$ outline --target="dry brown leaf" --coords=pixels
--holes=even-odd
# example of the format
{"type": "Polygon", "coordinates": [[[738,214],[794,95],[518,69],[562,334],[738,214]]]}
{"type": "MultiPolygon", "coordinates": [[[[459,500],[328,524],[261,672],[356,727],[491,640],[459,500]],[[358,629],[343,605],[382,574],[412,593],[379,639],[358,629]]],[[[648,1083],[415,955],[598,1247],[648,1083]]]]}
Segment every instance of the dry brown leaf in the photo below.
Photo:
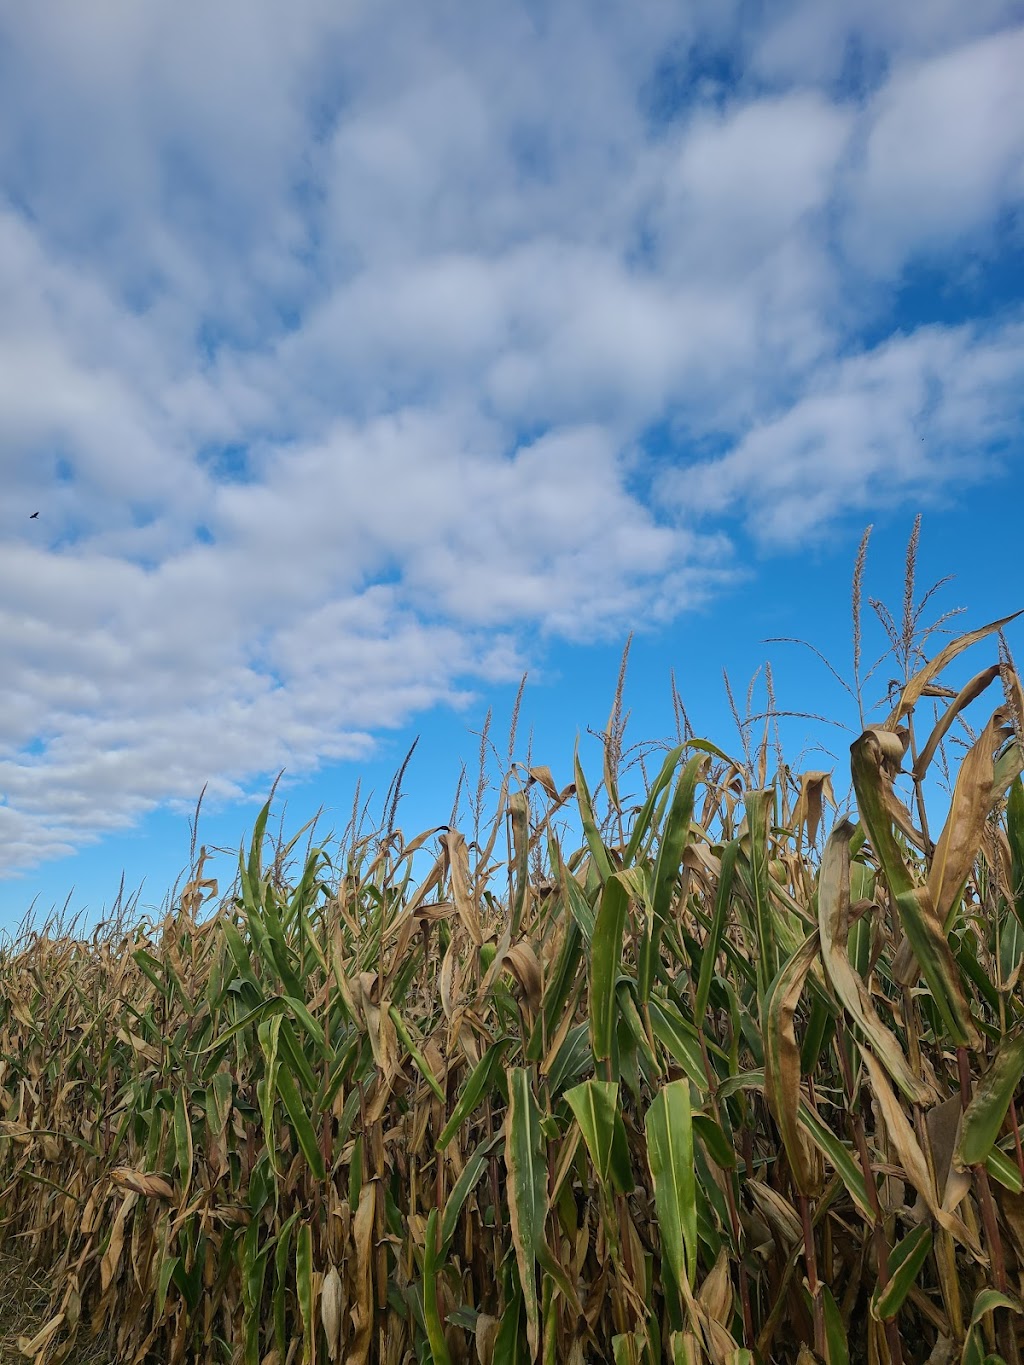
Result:
{"type": "Polygon", "coordinates": [[[1004,709],[1000,708],[993,714],[985,728],[960,765],[948,818],[936,846],[928,880],[928,884],[936,914],[945,925],[983,841],[986,821],[991,809],[995,751],[1011,732],[1004,709]]]}
{"type": "Polygon", "coordinates": [[[504,964],[513,972],[521,987],[531,1010],[535,1013],[540,1008],[543,984],[541,967],[534,950],[527,940],[523,940],[509,948],[505,955],[504,964]]]}
{"type": "Polygon", "coordinates": [[[729,1255],[724,1247],[719,1254],[714,1266],[705,1279],[697,1295],[698,1302],[709,1318],[720,1324],[726,1325],[731,1318],[733,1299],[733,1289],[731,1280],[729,1255]]]}
{"type": "Polygon", "coordinates": [[[500,1326],[500,1319],[483,1313],[478,1316],[475,1328],[475,1347],[478,1365],[492,1365],[495,1345],[500,1326]]]}
{"type": "Polygon", "coordinates": [[[157,1197],[169,1200],[174,1200],[174,1189],[168,1181],[160,1176],[138,1171],[128,1167],[121,1166],[113,1169],[110,1174],[110,1178],[118,1187],[129,1190],[149,1198],[157,1197]]]}
{"type": "Polygon", "coordinates": [[[904,1173],[924,1200],[933,1218],[974,1254],[979,1261],[987,1262],[979,1242],[961,1218],[943,1208],[929,1169],[927,1160],[910,1123],[890,1085],[884,1068],[863,1045],[860,1050],[870,1077],[873,1100],[884,1123],[890,1140],[898,1153],[904,1173]]]}
{"type": "Polygon", "coordinates": [[[51,1318],[39,1332],[32,1338],[18,1337],[18,1348],[24,1356],[33,1358],[40,1354],[65,1321],[65,1313],[61,1311],[51,1318]]]}
{"type": "Polygon", "coordinates": [[[475,946],[482,946],[484,938],[477,907],[472,895],[470,885],[468,850],[464,837],[458,831],[450,830],[440,837],[440,841],[447,850],[451,877],[452,893],[458,913],[475,946]]]}
{"type": "Polygon", "coordinates": [[[135,1205],[139,1196],[133,1191],[129,1191],[123,1200],[114,1221],[110,1241],[101,1263],[101,1289],[105,1292],[110,1286],[117,1274],[124,1245],[125,1224],[128,1214],[135,1205]]]}
{"type": "Polygon", "coordinates": [[[808,844],[813,845],[822,816],[825,800],[835,806],[835,800],[830,773],[823,771],[810,771],[801,775],[799,793],[792,819],[795,827],[805,825],[808,844]]]}
{"type": "Polygon", "coordinates": [[[327,1343],[329,1357],[331,1361],[337,1360],[343,1344],[343,1310],[344,1294],[340,1275],[336,1266],[332,1264],[324,1277],[321,1289],[320,1303],[321,1319],[327,1343]]]}

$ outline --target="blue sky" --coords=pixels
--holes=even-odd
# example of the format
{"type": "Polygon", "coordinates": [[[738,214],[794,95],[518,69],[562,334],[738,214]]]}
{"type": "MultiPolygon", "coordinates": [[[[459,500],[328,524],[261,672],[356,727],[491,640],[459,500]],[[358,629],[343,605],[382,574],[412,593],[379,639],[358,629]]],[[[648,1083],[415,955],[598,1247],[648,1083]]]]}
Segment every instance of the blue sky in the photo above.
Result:
{"type": "MultiPolygon", "coordinates": [[[[735,748],[721,669],[742,693],[757,666],[771,661],[780,705],[857,724],[847,698],[809,654],[765,639],[801,634],[849,671],[851,569],[864,526],[874,524],[865,589],[899,607],[906,537],[922,512],[919,584],[955,574],[938,601],[971,627],[1024,606],[1019,544],[1024,420],[1024,31],[1015,3],[719,3],[423,5],[376,3],[58,4],[0,8],[0,924],[65,900],[95,916],[126,880],[156,906],[188,859],[188,813],[206,785],[200,841],[237,846],[279,769],[288,830],[326,806],[326,826],[345,826],[357,777],[380,809],[391,775],[418,734],[399,819],[407,835],[448,820],[461,761],[472,771],[487,709],[501,753],[520,676],[528,672],[519,737],[567,783],[576,734],[595,771],[624,639],[635,631],[626,696],[635,740],[670,736],[672,668],[695,728],[735,748]]],[[[851,733],[793,720],[786,746],[841,777],[851,733]]]]}

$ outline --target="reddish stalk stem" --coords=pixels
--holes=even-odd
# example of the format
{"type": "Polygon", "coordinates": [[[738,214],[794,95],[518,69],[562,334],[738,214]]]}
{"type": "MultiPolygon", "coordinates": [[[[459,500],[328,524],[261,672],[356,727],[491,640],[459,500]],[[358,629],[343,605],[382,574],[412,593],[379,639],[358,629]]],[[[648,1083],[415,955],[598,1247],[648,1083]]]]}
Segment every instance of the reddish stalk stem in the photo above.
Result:
{"type": "Polygon", "coordinates": [[[812,1302],[814,1337],[814,1349],[819,1356],[824,1357],[826,1352],[823,1305],[818,1283],[816,1254],[809,1198],[801,1193],[798,1198],[803,1230],[805,1263],[807,1268],[808,1288],[811,1295],[812,1302]]]}

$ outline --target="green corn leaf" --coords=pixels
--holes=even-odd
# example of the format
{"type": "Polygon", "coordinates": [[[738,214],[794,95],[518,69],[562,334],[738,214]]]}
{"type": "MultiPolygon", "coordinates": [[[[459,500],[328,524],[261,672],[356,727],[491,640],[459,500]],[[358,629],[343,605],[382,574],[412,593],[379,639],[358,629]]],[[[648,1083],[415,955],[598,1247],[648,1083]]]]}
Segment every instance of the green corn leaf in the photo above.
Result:
{"type": "MultiPolygon", "coordinates": [[[[277,1094],[277,1083],[280,1067],[278,1058],[280,1034],[283,1021],[282,1016],[277,1015],[259,1022],[257,1031],[260,1045],[264,1055],[264,1075],[257,1083],[257,1096],[260,1107],[264,1133],[273,1134],[275,1130],[274,1112],[277,1094]]],[[[276,1170],[273,1160],[273,1153],[269,1152],[272,1167],[276,1170]]]]}
{"type": "Polygon", "coordinates": [[[322,1155],[315,1130],[303,1104],[291,1072],[286,1066],[278,1069],[277,1082],[277,1090],[283,1102],[290,1121],[294,1129],[301,1149],[316,1179],[323,1180],[326,1174],[322,1155]]]}
{"type": "Polygon", "coordinates": [[[618,1101],[618,1083],[590,1080],[565,1092],[564,1097],[569,1104],[582,1133],[599,1180],[606,1186],[610,1180],[612,1156],[618,1101]]]}
{"type": "Polygon", "coordinates": [[[447,1098],[422,1053],[413,1040],[398,1009],[393,1005],[389,1007],[389,1014],[398,1035],[420,1073],[427,1082],[430,1088],[443,1105],[447,1102],[447,1098]]]}
{"type": "Polygon", "coordinates": [[[662,1255],[671,1278],[682,1296],[682,1285],[692,1286],[696,1265],[697,1244],[696,1187],[689,1082],[684,1079],[663,1086],[649,1108],[645,1120],[648,1160],[655,1188],[655,1201],[661,1239],[662,1255]]]}
{"type": "Polygon", "coordinates": [[[547,1172],[540,1125],[540,1116],[530,1083],[530,1072],[523,1067],[508,1071],[509,1099],[505,1153],[508,1181],[510,1223],[527,1317],[527,1333],[532,1357],[536,1359],[540,1340],[540,1307],[538,1298],[536,1265],[539,1247],[544,1241],[544,1226],[547,1203],[547,1172]]]}
{"type": "Polygon", "coordinates": [[[964,1115],[961,1135],[953,1157],[959,1170],[985,1162],[994,1146],[1018,1085],[1024,1072],[1024,1034],[1012,1040],[1004,1039],[991,1066],[982,1078],[964,1115]]]}
{"type": "Polygon", "coordinates": [[[596,925],[596,916],[594,908],[588,899],[587,893],[570,873],[566,873],[563,888],[570,913],[588,946],[592,944],[596,925]]]}
{"type": "Polygon", "coordinates": [[[828,1285],[823,1282],[819,1287],[822,1298],[827,1357],[827,1365],[849,1365],[848,1335],[847,1326],[843,1321],[840,1309],[828,1285]]]}
{"type": "Polygon", "coordinates": [[[578,1294],[569,1276],[565,1270],[553,1256],[546,1246],[542,1246],[539,1250],[539,1261],[544,1273],[552,1279],[559,1292],[572,1311],[578,1317],[583,1316],[583,1307],[578,1294]]]}
{"type": "Polygon", "coordinates": [[[259,1219],[250,1224],[243,1239],[241,1273],[244,1313],[244,1338],[243,1357],[244,1365],[259,1365],[261,1357],[260,1343],[261,1310],[266,1263],[276,1240],[271,1236],[261,1248],[259,1241],[261,1226],[259,1219]]]}
{"type": "Polygon", "coordinates": [[[984,1318],[989,1314],[1001,1309],[1008,1310],[1019,1315],[1024,1313],[1024,1305],[1016,1296],[989,1288],[980,1291],[975,1298],[972,1314],[961,1357],[961,1365],[988,1365],[995,1362],[1005,1365],[1001,1357],[986,1355],[982,1325],[984,1318]]]}
{"type": "Polygon", "coordinates": [[[869,1221],[873,1220],[874,1214],[861,1168],[849,1148],[837,1137],[823,1120],[807,1106],[805,1102],[801,1101],[798,1115],[801,1126],[811,1140],[836,1171],[863,1216],[869,1221]]]}
{"type": "MultiPolygon", "coordinates": [[[[840,1141],[824,1121],[801,1099],[797,1117],[806,1134],[839,1175],[864,1218],[872,1223],[874,1214],[862,1171],[850,1148],[840,1141]]],[[[743,1090],[766,1092],[765,1072],[761,1070],[750,1070],[727,1078],[718,1089],[719,1100],[724,1100],[743,1090]]]]}
{"type": "Polygon", "coordinates": [[[763,1000],[778,971],[779,961],[776,927],[772,903],[771,880],[768,865],[769,814],[774,809],[775,793],[773,787],[763,790],[745,792],[744,803],[748,829],[751,889],[754,902],[754,915],[758,949],[757,960],[759,993],[763,1000]]]}
{"type": "Polygon", "coordinates": [[[877,1320],[882,1321],[896,1317],[932,1249],[932,1232],[930,1224],[924,1223],[914,1229],[893,1248],[889,1256],[889,1279],[885,1286],[876,1289],[872,1295],[870,1311],[877,1320]]]}
{"type": "Polygon", "coordinates": [[[266,827],[271,807],[271,799],[268,799],[259,814],[255,823],[251,840],[249,860],[247,866],[243,861],[242,870],[250,887],[255,887],[260,880],[262,869],[262,849],[266,827]]]}
{"type": "Polygon", "coordinates": [[[223,920],[222,925],[222,932],[235,969],[239,977],[257,990],[261,989],[254,973],[248,952],[236,925],[229,920],[223,920]]]}
{"type": "Polygon", "coordinates": [[[219,1031],[215,1041],[207,1047],[201,1050],[200,1055],[221,1047],[228,1040],[245,1031],[250,1025],[277,1015],[290,1016],[299,1021],[324,1060],[329,1059],[330,1053],[321,1027],[298,997],[275,995],[262,1001],[233,1024],[219,1031]]]}
{"type": "Polygon", "coordinates": [[[234,1080],[229,1073],[218,1071],[210,1079],[206,1092],[206,1113],[209,1132],[215,1140],[220,1140],[224,1135],[230,1115],[234,1091],[234,1080]]]}
{"type": "Polygon", "coordinates": [[[313,1257],[312,1248],[312,1226],[304,1221],[299,1228],[296,1244],[296,1288],[303,1328],[303,1365],[313,1365],[315,1357],[316,1318],[314,1312],[313,1257]]]}
{"type": "Polygon", "coordinates": [[[451,1358],[448,1352],[437,1301],[438,1254],[437,1250],[438,1222],[438,1211],[436,1207],[430,1209],[427,1220],[423,1270],[423,1311],[433,1365],[451,1365],[451,1358]]]}
{"type": "Polygon", "coordinates": [[[615,1113],[611,1161],[611,1170],[612,1186],[616,1193],[625,1195],[633,1192],[635,1186],[627,1134],[621,1110],[615,1113]]]}
{"type": "Polygon", "coordinates": [[[722,855],[714,910],[710,929],[703,948],[694,1009],[697,1019],[703,1019],[707,1009],[717,959],[730,909],[737,859],[740,849],[740,840],[734,839],[725,848],[722,855]]]}
{"type": "Polygon", "coordinates": [[[575,919],[567,915],[563,940],[554,968],[547,977],[541,1009],[527,1045],[526,1059],[535,1062],[540,1061],[544,1053],[546,1040],[554,1035],[576,985],[578,969],[583,956],[583,934],[575,919]]]}
{"type": "Polygon", "coordinates": [[[466,1200],[487,1168],[491,1154],[503,1139],[503,1135],[500,1131],[479,1144],[465,1164],[445,1203],[441,1226],[441,1245],[439,1256],[442,1260],[448,1256],[457,1228],[459,1216],[466,1200]]]}
{"type": "Polygon", "coordinates": [[[611,1057],[616,1015],[616,983],[620,967],[629,897],[626,887],[619,876],[608,876],[601,894],[591,954],[590,1013],[591,1043],[595,1060],[603,1061],[611,1057]]]}
{"type": "Polygon", "coordinates": [[[522,1338],[522,1322],[523,1294],[517,1291],[507,1297],[498,1332],[495,1339],[492,1365],[521,1365],[526,1352],[526,1344],[522,1338]]]}
{"type": "Polygon", "coordinates": [[[1024,926],[1024,783],[1019,778],[1010,785],[1007,800],[1007,834],[1011,855],[1011,886],[1012,904],[1019,921],[1024,926]]]}
{"type": "Polygon", "coordinates": [[[560,1094],[567,1083],[576,1081],[583,1073],[594,1068],[594,1059],[590,1041],[590,1025],[580,1024],[569,1030],[547,1073],[550,1091],[553,1096],[560,1094]]]}
{"type": "Polygon", "coordinates": [[[1024,1189],[1024,1181],[1016,1161],[1011,1159],[997,1147],[993,1147],[984,1163],[987,1171],[996,1181],[1015,1194],[1020,1194],[1024,1189]]]}
{"type": "Polygon", "coordinates": [[[294,998],[303,993],[302,983],[291,964],[288,942],[277,911],[274,889],[269,886],[263,899],[262,914],[262,926],[264,930],[262,953],[270,980],[279,979],[283,987],[283,994],[294,998]]]}
{"type": "Polygon", "coordinates": [[[193,1138],[188,1109],[189,1096],[186,1087],[181,1086],[176,1093],[173,1119],[174,1129],[176,1158],[181,1180],[181,1200],[183,1205],[187,1202],[193,1174],[194,1150],[193,1138]]]}
{"type": "Polygon", "coordinates": [[[469,1117],[473,1114],[486,1093],[493,1089],[493,1083],[503,1056],[510,1042],[509,1038],[501,1038],[490,1046],[473,1069],[466,1081],[454,1108],[437,1141],[438,1150],[445,1149],[469,1117]]]}
{"type": "Polygon", "coordinates": [[[737,1160],[736,1153],[721,1126],[715,1119],[708,1115],[694,1112],[692,1118],[695,1134],[699,1137],[712,1160],[723,1169],[735,1168],[737,1160]]]}
{"type": "Polygon", "coordinates": [[[697,1030],[671,1002],[652,996],[648,1008],[652,1029],[656,1038],[703,1094],[707,1087],[707,1078],[697,1030]]]}
{"type": "Polygon", "coordinates": [[[689,838],[697,784],[707,760],[702,755],[695,755],[684,766],[675,791],[662,835],[654,871],[654,882],[650,908],[651,920],[647,925],[641,948],[638,984],[639,996],[642,1006],[649,1000],[660,946],[686,845],[689,838]]]}
{"type": "Polygon", "coordinates": [[[288,1344],[286,1329],[286,1301],[289,1273],[290,1249],[292,1230],[302,1210],[296,1210],[283,1224],[277,1238],[277,1242],[274,1253],[275,1265],[275,1284],[273,1302],[273,1318],[275,1343],[282,1360],[286,1356],[288,1344]]]}
{"type": "Polygon", "coordinates": [[[632,866],[640,847],[651,834],[656,809],[670,784],[672,777],[685,750],[685,746],[680,745],[673,748],[666,756],[661,769],[635,818],[630,838],[623,856],[623,867],[632,866]]]}
{"type": "Polygon", "coordinates": [[[161,1262],[157,1280],[155,1316],[158,1321],[163,1317],[168,1289],[171,1281],[181,1266],[181,1256],[169,1256],[165,1253],[161,1262]]]}
{"type": "Polygon", "coordinates": [[[300,1046],[289,1018],[283,1014],[281,1029],[281,1043],[282,1059],[287,1062],[295,1076],[309,1093],[315,1093],[317,1089],[317,1081],[310,1062],[300,1046]]]}
{"type": "Polygon", "coordinates": [[[579,759],[578,748],[574,756],[574,770],[577,800],[579,807],[584,834],[595,866],[603,883],[614,874],[609,856],[601,839],[593,809],[591,797],[579,759]]]}
{"type": "Polygon", "coordinates": [[[143,973],[157,989],[163,998],[170,998],[170,983],[165,974],[164,964],[143,949],[139,949],[133,953],[133,958],[143,973]]]}

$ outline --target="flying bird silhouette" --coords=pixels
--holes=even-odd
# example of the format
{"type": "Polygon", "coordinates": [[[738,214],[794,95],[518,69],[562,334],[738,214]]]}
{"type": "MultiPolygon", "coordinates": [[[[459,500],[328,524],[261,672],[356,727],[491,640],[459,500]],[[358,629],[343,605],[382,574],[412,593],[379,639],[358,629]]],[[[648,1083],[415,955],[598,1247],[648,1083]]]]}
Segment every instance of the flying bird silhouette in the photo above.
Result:
{"type": "Polygon", "coordinates": [[[38,518],[40,512],[36,511],[31,514],[29,519],[34,519],[38,518]]]}

